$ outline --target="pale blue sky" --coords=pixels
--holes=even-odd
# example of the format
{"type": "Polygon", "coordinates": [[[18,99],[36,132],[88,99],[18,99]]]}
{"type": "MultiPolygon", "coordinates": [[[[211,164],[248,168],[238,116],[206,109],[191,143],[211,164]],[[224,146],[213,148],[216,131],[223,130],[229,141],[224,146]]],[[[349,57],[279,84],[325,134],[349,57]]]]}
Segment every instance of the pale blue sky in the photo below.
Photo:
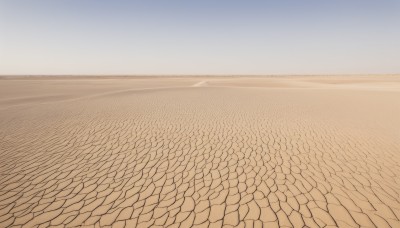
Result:
{"type": "Polygon", "coordinates": [[[0,74],[313,74],[400,73],[400,0],[259,0],[255,1],[233,0],[145,0],[139,1],[107,0],[0,0],[0,74]]]}

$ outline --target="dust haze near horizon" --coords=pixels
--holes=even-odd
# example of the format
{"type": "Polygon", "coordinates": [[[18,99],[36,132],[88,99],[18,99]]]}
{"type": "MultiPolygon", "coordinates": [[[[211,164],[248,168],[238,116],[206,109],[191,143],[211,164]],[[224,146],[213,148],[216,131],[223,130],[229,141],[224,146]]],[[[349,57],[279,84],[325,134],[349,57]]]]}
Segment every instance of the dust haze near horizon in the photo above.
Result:
{"type": "Polygon", "coordinates": [[[94,1],[60,0],[56,1],[44,0],[30,1],[12,0],[0,0],[0,74],[178,74],[391,74],[400,73],[400,44],[400,1],[392,0],[374,1],[370,0],[334,1],[319,1],[315,0],[297,1],[292,0],[276,1],[142,1],[94,1]]]}

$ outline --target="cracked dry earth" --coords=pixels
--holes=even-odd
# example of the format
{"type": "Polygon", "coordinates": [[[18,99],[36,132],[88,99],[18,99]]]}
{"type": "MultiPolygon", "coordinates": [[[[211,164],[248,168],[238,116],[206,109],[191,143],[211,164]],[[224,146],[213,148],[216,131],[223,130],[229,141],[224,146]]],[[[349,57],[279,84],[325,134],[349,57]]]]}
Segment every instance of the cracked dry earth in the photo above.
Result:
{"type": "Polygon", "coordinates": [[[178,79],[103,79],[83,80],[78,79],[54,80],[42,79],[0,80],[1,93],[0,108],[0,227],[75,227],[79,226],[100,227],[315,227],[400,227],[400,86],[399,78],[368,79],[362,77],[354,79],[310,78],[188,78],[178,79]]]}

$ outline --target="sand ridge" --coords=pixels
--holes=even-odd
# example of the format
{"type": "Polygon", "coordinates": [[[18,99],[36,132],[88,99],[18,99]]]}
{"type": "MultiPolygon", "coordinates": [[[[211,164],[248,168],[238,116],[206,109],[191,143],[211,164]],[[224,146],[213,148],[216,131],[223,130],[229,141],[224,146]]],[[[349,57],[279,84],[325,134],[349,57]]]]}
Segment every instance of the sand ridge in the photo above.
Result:
{"type": "Polygon", "coordinates": [[[217,78],[203,77],[118,79],[120,78],[83,80],[74,79],[52,80],[0,80],[0,105],[0,186],[0,227],[47,227],[51,226],[140,227],[263,227],[400,227],[400,88],[400,78],[392,76],[382,77],[316,77],[221,77],[217,78]]]}

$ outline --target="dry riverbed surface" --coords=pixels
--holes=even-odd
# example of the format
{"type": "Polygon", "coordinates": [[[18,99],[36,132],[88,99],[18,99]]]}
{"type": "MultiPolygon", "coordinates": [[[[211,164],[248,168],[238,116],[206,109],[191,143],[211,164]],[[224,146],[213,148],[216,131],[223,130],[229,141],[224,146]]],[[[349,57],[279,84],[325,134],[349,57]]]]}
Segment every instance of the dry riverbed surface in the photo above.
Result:
{"type": "Polygon", "coordinates": [[[3,77],[0,81],[0,227],[47,227],[51,226],[138,227],[223,227],[400,227],[400,76],[273,76],[265,77],[26,77],[19,78],[3,77]]]}

